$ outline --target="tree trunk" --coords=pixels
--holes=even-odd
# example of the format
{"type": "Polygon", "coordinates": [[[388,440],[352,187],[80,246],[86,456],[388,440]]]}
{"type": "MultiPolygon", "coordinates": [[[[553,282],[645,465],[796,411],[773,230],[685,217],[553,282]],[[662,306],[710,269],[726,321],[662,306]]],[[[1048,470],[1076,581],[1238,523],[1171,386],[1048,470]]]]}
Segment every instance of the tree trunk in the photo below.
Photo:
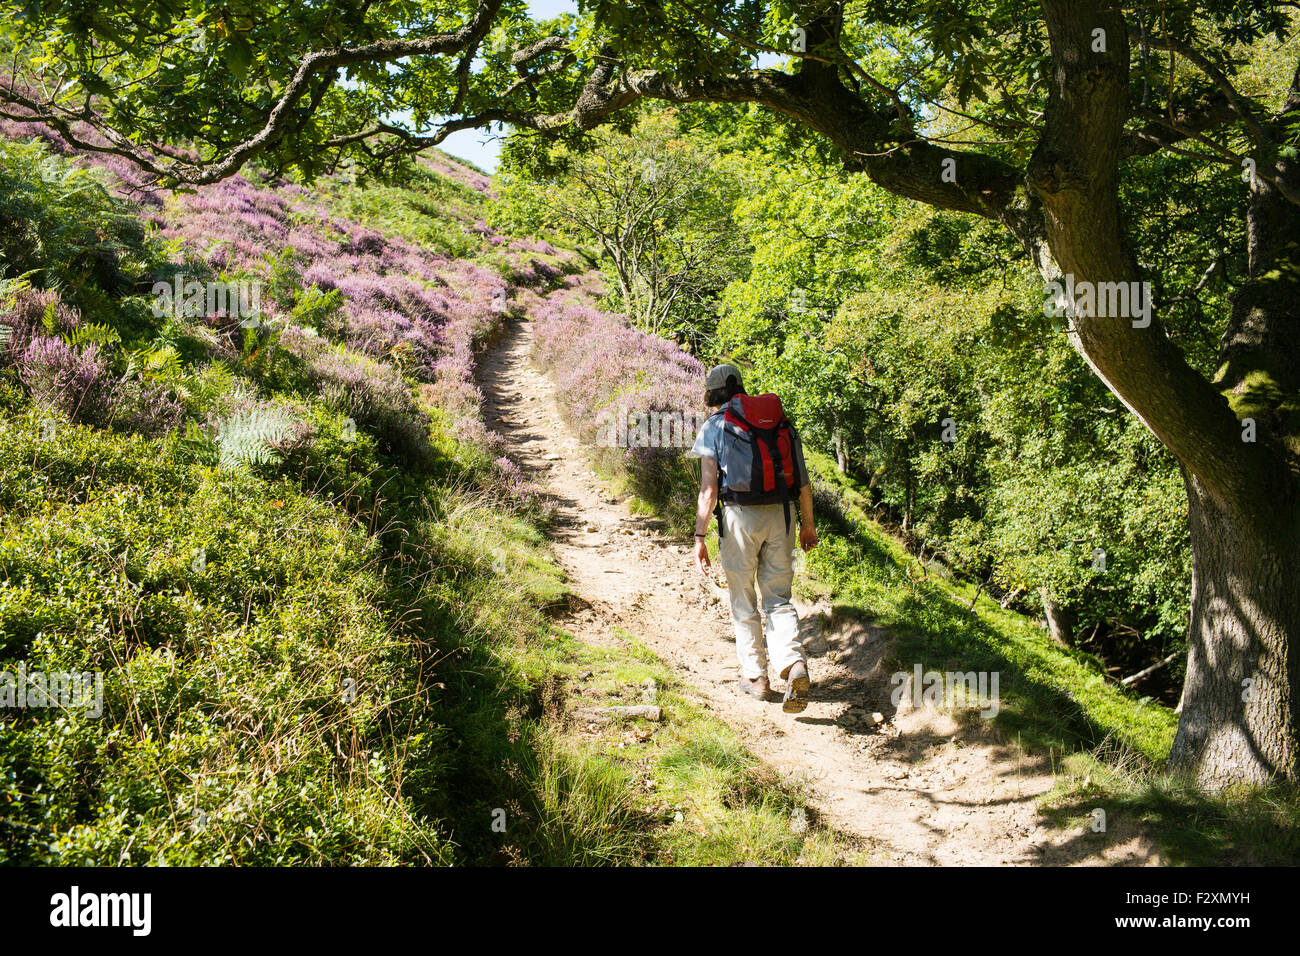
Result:
{"type": "MultiPolygon", "coordinates": [[[[1297,482],[1295,397],[1300,391],[1300,210],[1261,179],[1251,184],[1248,211],[1250,275],[1235,300],[1213,383],[1192,368],[1150,311],[1139,323],[1086,310],[1073,314],[1072,344],[1109,388],[1181,461],[1188,491],[1193,570],[1188,667],[1179,726],[1169,768],[1211,788],[1235,781],[1256,783],[1297,774],[1296,657],[1300,631],[1300,546],[1297,542],[1297,482]],[[1248,417],[1252,439],[1242,440],[1248,417]]],[[[1029,182],[1044,208],[1047,244],[1060,272],[1091,283],[1135,282],[1141,276],[1126,240],[1118,198],[1118,151],[1129,91],[1127,32],[1120,9],[1088,0],[1040,0],[1048,22],[1055,69],[1042,139],[1030,164],[1029,182]],[[1098,29],[1109,39],[1105,51],[1089,44],[1098,29]]],[[[1285,111],[1300,109],[1300,73],[1285,111]]],[[[1279,160],[1274,169],[1289,182],[1295,172],[1279,160]]],[[[1050,264],[1035,255],[1046,276],[1052,278],[1050,264]]]]}
{"type": "MultiPolygon", "coordinates": [[[[1203,785],[1218,786],[1237,781],[1255,783],[1300,776],[1300,698],[1295,681],[1300,673],[1300,488],[1295,397],[1300,391],[1300,208],[1262,177],[1250,177],[1247,219],[1249,278],[1234,297],[1231,318],[1222,343],[1217,387],[1228,397],[1244,431],[1230,460],[1249,461],[1258,449],[1274,459],[1265,484],[1253,495],[1216,494],[1185,467],[1193,561],[1189,655],[1179,727],[1170,758],[1170,770],[1194,775],[1203,785]]],[[[1269,156],[1279,181],[1294,191],[1300,180],[1295,163],[1269,156]]],[[[1300,112],[1300,72],[1298,68],[1284,112],[1300,112]]]]}
{"type": "Polygon", "coordinates": [[[1052,596],[1046,586],[1040,588],[1040,595],[1050,637],[1058,644],[1064,647],[1071,647],[1073,643],[1073,623],[1072,616],[1061,607],[1052,596]]]}
{"type": "Polygon", "coordinates": [[[842,474],[847,472],[847,457],[843,435],[839,429],[836,429],[833,435],[833,440],[837,466],[837,470],[842,474]]]}
{"type": "Polygon", "coordinates": [[[1214,787],[1234,782],[1260,783],[1297,774],[1297,729],[1300,724],[1300,704],[1293,690],[1293,679],[1300,669],[1300,537],[1295,520],[1279,521],[1281,514],[1256,518],[1222,507],[1193,478],[1187,481],[1193,560],[1189,654],[1179,726],[1170,757],[1170,770],[1195,776],[1202,785],[1214,787]]]}

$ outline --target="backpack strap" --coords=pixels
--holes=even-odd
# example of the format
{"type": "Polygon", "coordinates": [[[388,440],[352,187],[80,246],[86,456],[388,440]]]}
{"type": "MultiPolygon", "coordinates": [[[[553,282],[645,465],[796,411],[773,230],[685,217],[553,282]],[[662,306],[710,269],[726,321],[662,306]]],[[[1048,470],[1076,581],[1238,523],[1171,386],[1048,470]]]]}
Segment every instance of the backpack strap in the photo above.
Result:
{"type": "Polygon", "coordinates": [[[778,482],[781,492],[781,496],[784,515],[786,533],[789,534],[791,526],[791,515],[789,490],[784,478],[784,473],[782,479],[778,482]]]}
{"type": "MultiPolygon", "coordinates": [[[[786,533],[789,534],[791,526],[791,516],[789,490],[784,471],[784,466],[780,456],[780,448],[773,445],[779,446],[779,441],[775,442],[767,442],[770,451],[776,464],[780,465],[781,474],[776,482],[781,493],[781,499],[784,515],[786,533]]],[[[783,419],[781,423],[788,426],[788,422],[783,419]]],[[[792,455],[792,466],[797,467],[793,462],[792,455]]],[[[775,436],[777,430],[772,432],[775,436]]]]}
{"type": "MultiPolygon", "coordinates": [[[[786,438],[790,448],[790,462],[794,473],[792,477],[796,484],[801,486],[799,474],[799,464],[795,454],[793,434],[793,426],[784,416],[777,428],[778,433],[783,426],[787,433],[786,438]]],[[[786,533],[790,532],[791,525],[790,488],[785,478],[784,469],[784,462],[782,459],[782,475],[779,484],[782,495],[786,533]]],[[[779,447],[774,450],[779,459],[780,455],[779,447]]]]}

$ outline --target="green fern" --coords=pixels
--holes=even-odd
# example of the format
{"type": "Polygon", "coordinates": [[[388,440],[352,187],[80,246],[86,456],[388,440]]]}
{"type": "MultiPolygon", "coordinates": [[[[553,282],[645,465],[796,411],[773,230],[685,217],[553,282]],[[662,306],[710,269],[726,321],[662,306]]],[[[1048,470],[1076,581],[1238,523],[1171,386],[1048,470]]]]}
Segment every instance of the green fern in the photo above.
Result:
{"type": "Polygon", "coordinates": [[[31,277],[38,274],[41,270],[30,270],[12,278],[0,278],[0,312],[7,312],[12,310],[15,297],[20,292],[32,289],[31,277]]]}
{"type": "Polygon", "coordinates": [[[119,333],[107,325],[88,323],[83,323],[62,337],[64,342],[71,347],[80,347],[91,344],[115,344],[121,341],[119,333]]]}
{"type": "Polygon", "coordinates": [[[180,354],[174,345],[166,344],[162,346],[147,350],[143,356],[144,368],[158,377],[172,379],[181,377],[184,373],[183,363],[180,354]]]}
{"type": "Polygon", "coordinates": [[[236,401],[252,398],[256,392],[253,388],[221,362],[213,362],[185,377],[182,387],[187,396],[192,398],[201,408],[214,408],[232,400],[236,401]]]}
{"type": "MultiPolygon", "coordinates": [[[[38,275],[35,286],[59,294],[67,306],[87,315],[116,314],[117,300],[102,287],[101,279],[110,271],[129,284],[138,281],[156,265],[159,256],[149,240],[135,208],[112,195],[105,186],[111,177],[106,171],[81,169],[72,160],[53,155],[40,144],[0,141],[0,197],[5,209],[5,228],[0,231],[0,259],[7,272],[38,275]]],[[[44,329],[49,334],[60,334],[52,314],[45,316],[44,329]]]]}
{"type": "Polygon", "coordinates": [[[192,419],[188,419],[185,424],[185,435],[179,439],[180,446],[205,464],[211,465],[216,464],[219,458],[219,450],[213,436],[192,419]]]}
{"type": "Polygon", "coordinates": [[[262,407],[255,408],[235,413],[220,424],[215,438],[220,452],[219,464],[225,469],[278,463],[283,459],[275,447],[293,436],[293,419],[282,410],[262,407]]]}
{"type": "Polygon", "coordinates": [[[172,345],[165,343],[160,346],[155,345],[136,350],[128,353],[125,379],[137,377],[170,387],[183,400],[188,400],[190,396],[184,385],[185,371],[179,354],[172,345]]]}

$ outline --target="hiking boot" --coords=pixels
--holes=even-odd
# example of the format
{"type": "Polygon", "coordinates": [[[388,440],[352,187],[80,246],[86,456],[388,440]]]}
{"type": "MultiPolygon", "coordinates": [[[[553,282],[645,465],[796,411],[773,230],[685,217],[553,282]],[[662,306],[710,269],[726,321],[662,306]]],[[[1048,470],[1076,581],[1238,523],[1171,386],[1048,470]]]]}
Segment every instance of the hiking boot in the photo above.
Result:
{"type": "Polygon", "coordinates": [[[771,690],[767,676],[761,676],[752,680],[741,676],[738,681],[738,688],[740,692],[759,700],[765,699],[771,690]]]}
{"type": "Polygon", "coordinates": [[[797,660],[789,669],[786,676],[787,684],[783,700],[783,711],[787,713],[799,713],[806,709],[808,702],[811,683],[805,663],[797,660]]]}

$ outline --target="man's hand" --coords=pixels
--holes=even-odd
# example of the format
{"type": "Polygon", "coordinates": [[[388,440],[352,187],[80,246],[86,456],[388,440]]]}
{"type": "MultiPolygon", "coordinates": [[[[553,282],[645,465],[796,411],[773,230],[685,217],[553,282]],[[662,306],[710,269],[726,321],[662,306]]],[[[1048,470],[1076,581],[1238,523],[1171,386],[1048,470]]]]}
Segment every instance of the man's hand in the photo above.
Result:
{"type": "Polygon", "coordinates": [[[695,553],[695,559],[697,567],[702,575],[708,575],[708,569],[712,567],[705,538],[696,538],[695,541],[696,548],[695,553]]]}
{"type": "Polygon", "coordinates": [[[818,544],[818,537],[815,527],[810,523],[806,524],[801,524],[799,536],[801,548],[806,552],[811,550],[818,544]]]}

